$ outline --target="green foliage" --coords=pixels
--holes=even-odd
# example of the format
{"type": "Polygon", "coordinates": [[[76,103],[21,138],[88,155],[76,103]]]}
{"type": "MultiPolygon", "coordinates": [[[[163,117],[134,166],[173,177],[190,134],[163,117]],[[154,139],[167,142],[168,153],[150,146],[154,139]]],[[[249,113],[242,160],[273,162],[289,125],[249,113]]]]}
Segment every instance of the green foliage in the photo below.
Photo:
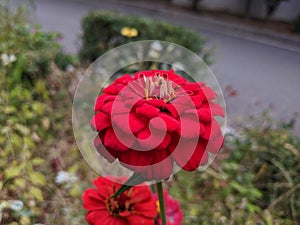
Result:
{"type": "Polygon", "coordinates": [[[185,212],[185,224],[261,224],[265,225],[278,224],[296,224],[300,219],[300,215],[298,211],[300,202],[300,167],[299,163],[300,151],[300,141],[292,134],[290,124],[282,124],[274,127],[275,122],[265,117],[257,122],[257,126],[251,128],[245,128],[241,134],[227,137],[227,139],[224,151],[219,157],[213,166],[202,173],[192,173],[180,172],[175,178],[176,181],[171,186],[171,191],[175,197],[181,199],[181,205],[185,212]]]}
{"type": "Polygon", "coordinates": [[[298,15],[294,21],[293,22],[293,31],[299,33],[300,33],[300,14],[298,14],[298,15]]]}
{"type": "Polygon", "coordinates": [[[53,66],[57,54],[60,50],[59,44],[56,39],[57,34],[41,32],[40,28],[24,22],[24,16],[22,10],[13,15],[6,6],[0,6],[0,57],[0,155],[0,205],[16,200],[21,201],[25,206],[19,211],[14,211],[6,207],[2,210],[2,220],[0,224],[13,224],[26,225],[39,223],[46,224],[84,224],[84,218],[79,211],[80,221],[76,212],[81,208],[80,196],[89,180],[89,176],[84,176],[87,181],[80,182],[76,181],[69,184],[55,184],[55,177],[58,170],[72,171],[77,176],[82,176],[79,171],[87,167],[84,162],[80,162],[81,156],[74,144],[72,137],[71,116],[71,105],[72,101],[69,97],[68,86],[70,82],[70,73],[64,73],[53,66]],[[65,158],[64,162],[54,166],[50,163],[56,158],[65,158]],[[48,215],[55,215],[59,218],[54,223],[48,215]],[[66,216],[73,214],[75,222],[66,216]],[[69,204],[68,212],[59,209],[66,208],[69,204]],[[52,76],[45,76],[50,72],[52,76]],[[61,139],[65,141],[57,141],[61,139]]]}
{"type": "Polygon", "coordinates": [[[13,82],[21,80],[27,80],[30,82],[40,76],[44,76],[50,72],[50,63],[56,56],[56,55],[61,47],[57,41],[58,34],[54,33],[46,33],[41,31],[41,27],[27,23],[25,19],[24,11],[20,9],[15,13],[10,12],[7,6],[0,4],[0,31],[1,29],[0,38],[0,53],[2,60],[2,65],[6,66],[9,74],[15,78],[11,81],[13,82]],[[16,57],[13,61],[5,63],[3,59],[6,55],[9,56],[16,57]]]}
{"type": "Polygon", "coordinates": [[[105,52],[113,48],[133,41],[146,40],[161,40],[176,43],[185,47],[194,52],[199,53],[209,64],[209,53],[205,51],[203,47],[206,41],[196,32],[188,30],[181,26],[176,26],[163,22],[132,16],[121,15],[117,13],[98,11],[94,11],[85,16],[82,22],[83,35],[82,38],[82,47],[80,52],[80,56],[83,61],[91,62],[105,52]]]}

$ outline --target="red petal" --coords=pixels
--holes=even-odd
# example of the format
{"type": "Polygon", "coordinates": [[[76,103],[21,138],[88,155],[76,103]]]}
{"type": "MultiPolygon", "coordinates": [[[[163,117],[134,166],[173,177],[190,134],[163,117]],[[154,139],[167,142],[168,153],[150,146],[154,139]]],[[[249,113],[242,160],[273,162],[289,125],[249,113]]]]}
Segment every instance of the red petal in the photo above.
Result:
{"type": "Polygon", "coordinates": [[[133,214],[127,218],[127,220],[128,224],[133,225],[152,225],[156,224],[153,222],[155,221],[154,218],[150,218],[144,217],[140,215],[136,214],[133,214]]]}
{"type": "Polygon", "coordinates": [[[99,111],[103,108],[102,107],[104,104],[105,103],[109,101],[113,101],[116,97],[117,96],[112,96],[107,94],[103,94],[99,96],[98,96],[95,102],[94,109],[94,111],[99,111]]]}
{"type": "Polygon", "coordinates": [[[147,100],[148,104],[149,104],[155,107],[160,108],[165,108],[166,106],[166,102],[164,100],[156,99],[149,99],[151,100],[147,100]]]}
{"type": "Polygon", "coordinates": [[[188,161],[183,167],[183,169],[188,171],[192,171],[196,170],[199,166],[203,156],[204,152],[205,152],[204,147],[201,143],[198,143],[198,144],[192,156],[188,161]]]}
{"type": "Polygon", "coordinates": [[[84,202],[83,207],[87,210],[107,210],[107,209],[104,202],[105,200],[108,196],[103,195],[103,193],[110,194],[106,191],[108,190],[103,189],[103,191],[101,195],[100,195],[96,189],[93,189],[92,188],[85,190],[85,191],[82,197],[82,198],[84,202]]]}
{"type": "MultiPolygon", "coordinates": [[[[194,162],[195,159],[198,153],[195,153],[199,151],[198,142],[197,138],[193,138],[195,139],[181,139],[182,143],[179,145],[173,145],[170,150],[172,153],[172,157],[178,165],[182,168],[191,160],[194,162]],[[193,155],[197,154],[196,155],[196,156],[193,155]]],[[[200,162],[201,158],[200,160],[199,158],[199,164],[200,162]]]]}
{"type": "Polygon", "coordinates": [[[214,90],[209,87],[205,86],[206,87],[202,87],[200,92],[199,93],[203,98],[208,100],[209,101],[215,99],[217,95],[214,91],[214,90]]]}
{"type": "Polygon", "coordinates": [[[129,82],[133,80],[132,76],[129,74],[125,74],[115,80],[116,83],[128,84],[129,82]]]}
{"type": "MultiPolygon", "coordinates": [[[[196,115],[192,114],[183,114],[180,118],[180,125],[178,128],[178,132],[182,137],[186,138],[190,138],[199,137],[200,135],[200,131],[202,132],[201,124],[197,120],[198,118],[196,113],[196,115]],[[197,118],[194,117],[196,116],[197,118]]],[[[195,110],[194,111],[195,113],[195,110]]]]}
{"type": "Polygon", "coordinates": [[[208,150],[206,151],[212,152],[210,153],[217,154],[219,152],[223,145],[224,141],[224,139],[222,135],[220,134],[209,141],[206,149],[208,150]]]}
{"type": "Polygon", "coordinates": [[[159,109],[150,105],[146,103],[142,104],[144,105],[139,106],[136,108],[136,112],[137,114],[141,114],[147,117],[152,118],[156,116],[158,116],[158,115],[160,111],[159,109]]]}
{"type": "Polygon", "coordinates": [[[116,83],[114,83],[110,84],[110,85],[103,89],[103,93],[109,94],[112,95],[117,95],[118,93],[117,87],[116,83]]]}
{"type": "Polygon", "coordinates": [[[170,113],[174,118],[178,118],[179,115],[176,109],[173,104],[169,103],[165,105],[167,106],[165,107],[170,113]]]}
{"type": "Polygon", "coordinates": [[[166,150],[171,141],[171,135],[168,133],[167,133],[164,139],[160,144],[160,145],[155,148],[158,150],[166,150]]]}
{"type": "Polygon", "coordinates": [[[151,121],[150,125],[154,127],[155,129],[164,130],[166,125],[167,130],[171,132],[176,131],[179,126],[179,122],[171,116],[166,113],[161,112],[160,114],[159,112],[159,117],[157,118],[161,118],[165,123],[165,125],[159,120],[151,120],[151,121]]]}
{"type": "Polygon", "coordinates": [[[207,151],[204,151],[202,158],[200,162],[200,166],[203,166],[207,164],[208,162],[209,157],[207,151]]]}
{"type": "Polygon", "coordinates": [[[204,124],[205,130],[205,135],[204,133],[203,138],[207,140],[212,139],[213,139],[218,136],[223,134],[222,133],[220,127],[218,123],[214,118],[211,122],[211,123],[204,124]]]}
{"type": "Polygon", "coordinates": [[[211,102],[210,101],[209,106],[213,115],[220,116],[224,117],[225,116],[224,109],[219,105],[215,103],[211,102]]]}
{"type": "Polygon", "coordinates": [[[193,91],[191,92],[196,92],[200,91],[201,88],[199,84],[194,82],[190,82],[188,83],[182,87],[184,90],[193,91]]]}
{"type": "Polygon", "coordinates": [[[99,112],[93,116],[90,121],[90,122],[92,129],[99,131],[101,131],[111,126],[111,122],[110,118],[107,114],[100,112],[99,112]]]}
{"type": "Polygon", "coordinates": [[[148,149],[153,149],[157,147],[162,141],[162,135],[164,135],[164,132],[156,130],[153,130],[152,133],[150,131],[148,127],[147,127],[141,131],[137,134],[137,138],[139,139],[140,146],[138,147],[142,148],[141,151],[148,149]]]}
{"type": "MultiPolygon", "coordinates": [[[[108,128],[105,134],[104,141],[104,146],[117,151],[124,151],[128,150],[128,146],[126,146],[122,143],[120,142],[113,129],[112,128],[108,128]]],[[[124,137],[121,139],[124,140],[124,137]]]]}
{"type": "Polygon", "coordinates": [[[113,101],[108,101],[110,102],[105,103],[102,108],[102,111],[107,114],[111,115],[112,107],[114,103],[113,101]]]}
{"type": "Polygon", "coordinates": [[[133,113],[128,114],[118,114],[113,116],[112,123],[114,124],[123,131],[129,134],[134,133],[136,133],[140,131],[146,127],[148,123],[148,121],[145,117],[139,116],[133,113]],[[129,122],[129,126],[128,128],[128,124],[129,122]]]}
{"type": "MultiPolygon", "coordinates": [[[[135,168],[134,166],[138,166],[142,168],[136,168],[137,169],[145,170],[145,166],[151,165],[151,164],[153,161],[153,156],[154,158],[153,151],[138,151],[130,149],[128,151],[121,154],[119,158],[119,159],[121,162],[127,164],[124,166],[133,166],[131,167],[129,168],[135,168]]],[[[133,169],[136,171],[138,170],[133,169]]]]}
{"type": "MultiPolygon", "coordinates": [[[[110,151],[107,149],[105,147],[99,136],[96,136],[94,140],[94,145],[100,155],[104,157],[107,161],[111,163],[114,162],[117,157],[117,155],[116,154],[112,154],[112,151],[110,151]]],[[[115,153],[114,151],[113,153],[115,153]]]]}
{"type": "Polygon", "coordinates": [[[194,103],[196,108],[199,108],[201,105],[203,101],[203,98],[199,95],[194,95],[192,96],[191,97],[191,98],[193,102],[194,103]]]}
{"type": "Polygon", "coordinates": [[[202,108],[200,108],[197,110],[198,116],[200,121],[205,123],[210,122],[212,118],[212,114],[210,110],[209,111],[209,107],[208,109],[204,108],[200,107],[202,108]]]}
{"type": "Polygon", "coordinates": [[[130,127],[133,133],[139,132],[140,131],[145,128],[145,127],[148,123],[148,121],[145,117],[137,115],[138,114],[131,113],[129,116],[130,127]]]}

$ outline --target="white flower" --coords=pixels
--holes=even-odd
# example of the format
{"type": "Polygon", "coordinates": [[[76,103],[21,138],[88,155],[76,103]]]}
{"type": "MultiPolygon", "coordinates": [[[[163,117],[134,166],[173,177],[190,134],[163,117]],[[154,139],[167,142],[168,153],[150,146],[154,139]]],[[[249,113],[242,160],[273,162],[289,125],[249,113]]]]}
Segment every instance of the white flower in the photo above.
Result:
{"type": "Polygon", "coordinates": [[[15,211],[21,211],[24,205],[22,201],[18,200],[12,200],[8,201],[4,201],[0,203],[0,224],[2,220],[2,210],[5,208],[9,208],[15,211]]]}
{"type": "Polygon", "coordinates": [[[9,200],[9,205],[10,209],[14,210],[15,211],[21,211],[24,205],[22,201],[18,200],[11,200],[10,202],[9,200]]]}
{"type": "Polygon", "coordinates": [[[11,54],[9,55],[5,53],[2,53],[1,55],[1,59],[4,66],[6,66],[16,61],[17,58],[16,57],[14,54],[11,54]]]}
{"type": "Polygon", "coordinates": [[[55,183],[60,184],[65,184],[66,182],[67,186],[68,187],[69,187],[74,183],[76,182],[78,178],[77,177],[74,173],[70,173],[65,171],[59,171],[56,176],[55,179],[55,183]]]}

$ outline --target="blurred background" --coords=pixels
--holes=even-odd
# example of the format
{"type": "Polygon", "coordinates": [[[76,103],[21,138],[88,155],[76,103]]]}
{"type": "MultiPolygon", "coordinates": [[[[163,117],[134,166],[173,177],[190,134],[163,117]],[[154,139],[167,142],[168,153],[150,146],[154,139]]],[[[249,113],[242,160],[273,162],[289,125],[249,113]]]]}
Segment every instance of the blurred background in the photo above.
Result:
{"type": "Polygon", "coordinates": [[[81,195],[86,188],[92,186],[92,180],[97,176],[84,161],[77,148],[73,136],[71,120],[72,99],[77,83],[87,66],[103,53],[119,45],[138,40],[156,39],[177,43],[198,54],[211,68],[220,83],[227,104],[227,118],[226,141],[224,149],[210,168],[203,172],[190,175],[181,172],[165,185],[172,195],[180,201],[185,217],[183,224],[299,224],[300,218],[300,163],[300,124],[299,120],[300,104],[300,0],[232,0],[228,1],[212,0],[69,0],[11,0],[1,1],[0,42],[0,120],[1,124],[0,131],[0,224],[84,224],[84,212],[82,208],[81,195]]]}

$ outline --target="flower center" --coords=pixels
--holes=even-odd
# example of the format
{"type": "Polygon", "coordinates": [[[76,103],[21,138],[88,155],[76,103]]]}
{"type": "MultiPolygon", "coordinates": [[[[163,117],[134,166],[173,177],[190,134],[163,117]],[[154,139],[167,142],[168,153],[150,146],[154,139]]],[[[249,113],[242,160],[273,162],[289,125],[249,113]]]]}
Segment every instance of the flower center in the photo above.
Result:
{"type": "Polygon", "coordinates": [[[166,101],[164,102],[168,102],[170,101],[176,97],[176,95],[175,91],[173,87],[173,82],[164,77],[159,74],[155,74],[157,75],[147,77],[143,75],[143,77],[145,84],[144,90],[145,94],[145,98],[148,100],[155,99],[160,99],[166,101]]]}
{"type": "Polygon", "coordinates": [[[122,216],[122,217],[130,215],[131,211],[131,207],[132,209],[129,199],[129,197],[123,194],[115,198],[109,198],[106,205],[108,209],[113,215],[118,216],[122,216]]]}

